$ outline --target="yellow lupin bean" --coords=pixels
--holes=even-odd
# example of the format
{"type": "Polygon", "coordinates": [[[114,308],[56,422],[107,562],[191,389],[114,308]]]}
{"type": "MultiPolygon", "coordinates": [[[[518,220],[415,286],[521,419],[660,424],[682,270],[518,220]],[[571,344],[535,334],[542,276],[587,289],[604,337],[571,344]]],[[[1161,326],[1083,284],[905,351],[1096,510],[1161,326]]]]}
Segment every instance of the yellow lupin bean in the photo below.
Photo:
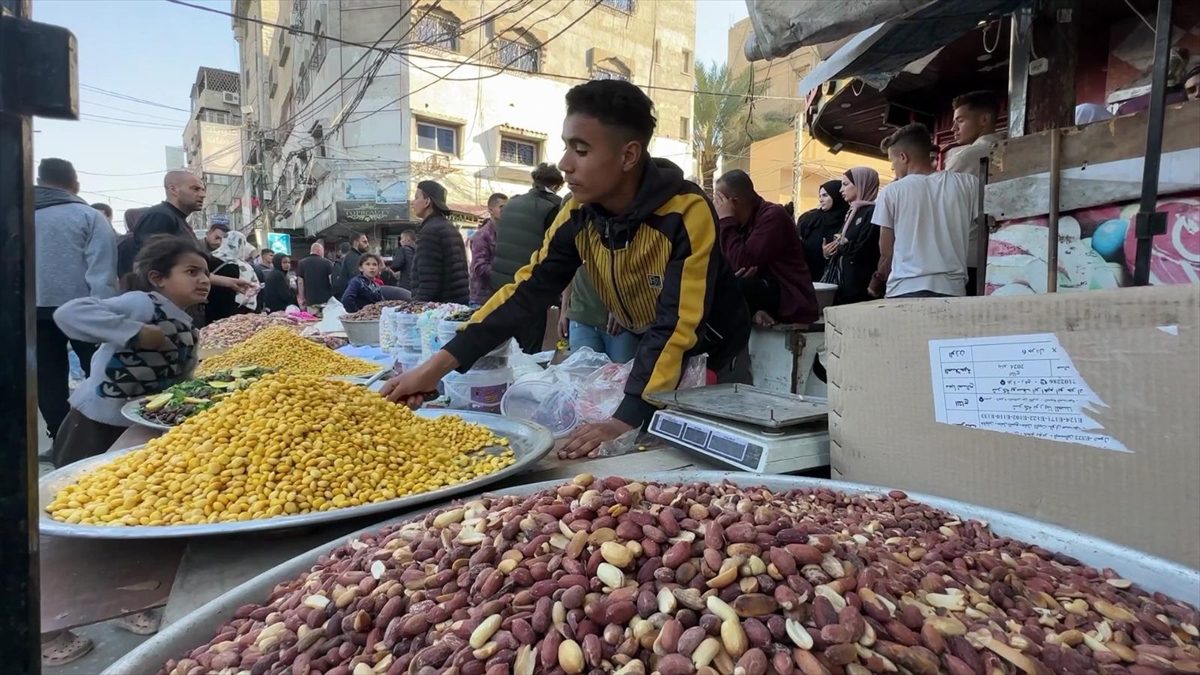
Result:
{"type": "Polygon", "coordinates": [[[205,359],[196,370],[197,377],[242,366],[258,366],[272,368],[282,373],[330,376],[363,375],[376,373],[380,368],[377,364],[361,359],[347,357],[299,336],[286,328],[276,326],[263,330],[247,340],[218,355],[205,359]]]}
{"type": "Polygon", "coordinates": [[[320,511],[402,497],[455,484],[497,471],[516,461],[505,439],[453,415],[425,419],[363,388],[319,376],[278,373],[266,377],[211,408],[193,416],[140,449],[113,460],[60,490],[46,510],[55,520],[110,525],[168,525],[234,521],[320,511]]]}

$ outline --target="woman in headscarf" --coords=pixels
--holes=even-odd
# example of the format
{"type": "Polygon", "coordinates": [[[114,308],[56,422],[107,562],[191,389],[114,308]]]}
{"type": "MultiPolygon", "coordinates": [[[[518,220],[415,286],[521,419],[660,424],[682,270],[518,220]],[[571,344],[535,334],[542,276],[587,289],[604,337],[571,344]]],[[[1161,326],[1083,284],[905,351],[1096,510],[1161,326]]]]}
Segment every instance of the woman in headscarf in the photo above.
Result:
{"type": "Polygon", "coordinates": [[[803,243],[806,260],[813,279],[820,279],[824,272],[827,262],[822,250],[823,246],[832,240],[842,229],[849,206],[841,196],[841,180],[831,180],[821,185],[818,191],[819,197],[819,206],[802,214],[797,222],[797,233],[803,243]]]}
{"type": "Polygon", "coordinates": [[[210,290],[208,301],[205,310],[205,322],[210,323],[240,313],[254,313],[257,309],[257,294],[260,288],[256,274],[252,266],[242,258],[247,244],[245,234],[231,230],[209,260],[211,274],[242,280],[252,284],[251,288],[243,293],[214,284],[210,290]]]}
{"type": "Polygon", "coordinates": [[[875,170],[865,167],[854,167],[845,172],[841,180],[841,196],[849,205],[842,229],[835,239],[823,245],[822,254],[829,260],[821,281],[839,285],[834,304],[847,304],[871,299],[867,291],[872,275],[876,270],[879,260],[879,227],[871,223],[875,200],[879,190],[879,177],[875,170]]]}
{"type": "Polygon", "coordinates": [[[264,289],[261,297],[265,309],[272,312],[285,311],[289,305],[297,305],[297,296],[295,288],[290,284],[289,275],[292,265],[290,256],[277,252],[272,261],[272,269],[268,269],[264,274],[265,282],[264,289]]]}

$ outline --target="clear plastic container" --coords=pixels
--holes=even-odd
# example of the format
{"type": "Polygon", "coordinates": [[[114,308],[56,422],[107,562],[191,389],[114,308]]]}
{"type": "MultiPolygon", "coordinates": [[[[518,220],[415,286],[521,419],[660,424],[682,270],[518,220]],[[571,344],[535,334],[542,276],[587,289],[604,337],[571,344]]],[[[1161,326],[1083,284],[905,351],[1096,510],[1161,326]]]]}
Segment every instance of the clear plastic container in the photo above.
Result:
{"type": "Polygon", "coordinates": [[[501,401],[500,410],[502,415],[539,423],[551,430],[556,438],[564,438],[582,422],[576,410],[574,401],[575,393],[571,389],[549,381],[534,379],[525,379],[510,386],[501,401]]]}
{"type": "Polygon", "coordinates": [[[394,365],[394,372],[397,374],[415,369],[418,366],[425,360],[419,352],[413,353],[402,351],[393,351],[394,365]]]}
{"type": "Polygon", "coordinates": [[[394,334],[395,344],[400,347],[405,347],[408,351],[420,353],[421,347],[421,337],[418,325],[420,314],[404,313],[396,313],[394,320],[394,334]]]}
{"type": "Polygon", "coordinates": [[[502,399],[512,381],[512,371],[508,368],[487,370],[472,370],[462,374],[453,371],[443,378],[442,383],[446,395],[449,399],[449,407],[453,408],[495,413],[500,412],[502,399]]]}

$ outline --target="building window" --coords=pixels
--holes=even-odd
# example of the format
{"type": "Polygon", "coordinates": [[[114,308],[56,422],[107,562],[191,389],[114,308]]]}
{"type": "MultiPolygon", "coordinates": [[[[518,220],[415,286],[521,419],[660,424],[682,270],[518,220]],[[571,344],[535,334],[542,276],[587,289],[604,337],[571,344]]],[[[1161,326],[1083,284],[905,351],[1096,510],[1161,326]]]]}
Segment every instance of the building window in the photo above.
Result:
{"type": "Polygon", "coordinates": [[[315,157],[325,158],[327,156],[324,142],[323,129],[322,125],[318,123],[312,128],[311,135],[314,141],[315,157]]]}
{"type": "Polygon", "coordinates": [[[539,159],[539,144],[533,141],[512,137],[502,136],[500,147],[500,161],[515,163],[527,166],[535,166],[539,159]]]}
{"type": "Polygon", "coordinates": [[[594,68],[592,75],[592,79],[597,80],[617,80],[629,82],[630,78],[629,75],[612,69],[604,68],[594,68]]]}
{"type": "Polygon", "coordinates": [[[208,109],[202,109],[199,115],[199,121],[228,125],[241,126],[241,116],[227,112],[208,109]]]}
{"type": "Polygon", "coordinates": [[[418,121],[417,126],[417,145],[419,149],[453,155],[458,154],[457,142],[458,130],[454,127],[418,121]]]}
{"type": "Polygon", "coordinates": [[[315,38],[309,61],[309,71],[313,73],[317,73],[322,65],[327,52],[327,41],[318,21],[313,32],[317,32],[320,37],[315,38]]]}
{"type": "Polygon", "coordinates": [[[691,50],[684,49],[682,52],[683,61],[682,66],[682,72],[685,74],[691,74],[693,66],[693,55],[691,50]]]}
{"type": "Polygon", "coordinates": [[[500,38],[496,41],[498,46],[495,55],[496,65],[525,72],[535,73],[540,71],[540,50],[538,46],[528,44],[521,40],[500,38]]]}
{"type": "Polygon", "coordinates": [[[635,6],[635,0],[601,0],[601,5],[629,14],[633,13],[635,6]]]}
{"type": "Polygon", "coordinates": [[[309,92],[309,77],[308,62],[301,63],[298,83],[296,87],[296,101],[301,102],[305,101],[309,92]]]}
{"type": "Polygon", "coordinates": [[[458,52],[459,46],[460,22],[451,16],[437,12],[431,11],[418,21],[415,31],[417,41],[424,45],[449,51],[458,52]]]}
{"type": "Polygon", "coordinates": [[[687,140],[690,136],[690,121],[688,117],[682,116],[680,119],[680,138],[687,140]]]}

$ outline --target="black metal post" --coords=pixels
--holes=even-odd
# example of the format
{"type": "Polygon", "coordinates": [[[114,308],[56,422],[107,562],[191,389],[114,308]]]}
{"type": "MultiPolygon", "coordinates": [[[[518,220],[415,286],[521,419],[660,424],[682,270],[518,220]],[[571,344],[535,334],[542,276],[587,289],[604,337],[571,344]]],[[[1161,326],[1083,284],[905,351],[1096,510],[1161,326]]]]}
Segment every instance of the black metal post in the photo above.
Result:
{"type": "Polygon", "coordinates": [[[1166,233],[1167,215],[1156,211],[1165,111],[1166,80],[1169,61],[1170,38],[1173,8],[1173,0],[1158,0],[1155,28],[1155,44],[1146,147],[1145,148],[1141,198],[1139,211],[1135,217],[1136,252],[1133,279],[1134,285],[1147,285],[1149,280],[1153,236],[1166,233]]]}
{"type": "Polygon", "coordinates": [[[30,0],[0,0],[0,349],[5,356],[0,359],[0,467],[0,598],[0,671],[35,674],[40,672],[39,588],[37,510],[37,418],[34,361],[35,338],[31,115],[77,118],[74,36],[62,28],[29,22],[30,0]]]}

